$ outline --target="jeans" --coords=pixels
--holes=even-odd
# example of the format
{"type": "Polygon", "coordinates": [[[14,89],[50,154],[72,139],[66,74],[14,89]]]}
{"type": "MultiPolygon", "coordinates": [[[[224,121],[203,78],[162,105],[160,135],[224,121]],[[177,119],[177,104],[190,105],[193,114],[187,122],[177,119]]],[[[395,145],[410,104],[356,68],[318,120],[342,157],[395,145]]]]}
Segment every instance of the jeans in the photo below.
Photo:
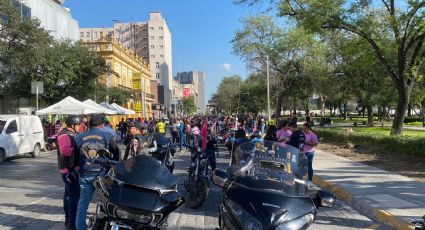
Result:
{"type": "Polygon", "coordinates": [[[77,215],[76,224],[76,229],[79,230],[87,230],[87,225],[86,221],[87,211],[95,189],[93,184],[94,178],[95,177],[87,177],[81,176],[80,179],[80,198],[79,198],[77,215]]]}
{"type": "Polygon", "coordinates": [[[71,224],[75,225],[76,221],[77,208],[80,195],[79,179],[77,178],[73,181],[69,182],[66,177],[67,174],[61,174],[62,178],[63,183],[64,181],[65,189],[63,199],[63,206],[65,214],[65,223],[67,224],[71,224]]]}
{"type": "Polygon", "coordinates": [[[312,181],[313,177],[313,162],[314,152],[307,152],[309,153],[305,153],[308,161],[308,180],[312,181]]]}
{"type": "Polygon", "coordinates": [[[180,151],[182,150],[182,146],[186,146],[186,134],[182,133],[180,133],[180,143],[179,141],[180,147],[180,151]]]}
{"type": "Polygon", "coordinates": [[[216,168],[216,162],[215,149],[209,149],[205,150],[205,153],[207,157],[207,159],[212,170],[213,172],[216,168]]]}

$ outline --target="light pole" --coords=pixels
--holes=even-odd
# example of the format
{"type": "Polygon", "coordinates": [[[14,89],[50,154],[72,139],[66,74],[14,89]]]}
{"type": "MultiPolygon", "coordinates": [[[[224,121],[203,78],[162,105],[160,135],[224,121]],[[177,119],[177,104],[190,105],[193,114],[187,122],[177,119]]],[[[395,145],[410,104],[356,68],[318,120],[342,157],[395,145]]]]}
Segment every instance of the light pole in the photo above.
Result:
{"type": "Polygon", "coordinates": [[[267,104],[268,114],[268,118],[269,122],[271,120],[270,103],[270,85],[269,68],[269,57],[270,56],[266,55],[266,68],[267,84],[267,104]]]}

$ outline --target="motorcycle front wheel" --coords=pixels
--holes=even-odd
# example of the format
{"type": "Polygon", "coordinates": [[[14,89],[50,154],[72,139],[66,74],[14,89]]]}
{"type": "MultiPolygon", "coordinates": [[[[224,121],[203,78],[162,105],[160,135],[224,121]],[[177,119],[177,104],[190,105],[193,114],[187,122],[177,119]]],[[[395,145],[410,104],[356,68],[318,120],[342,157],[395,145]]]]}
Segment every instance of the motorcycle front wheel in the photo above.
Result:
{"type": "Polygon", "coordinates": [[[189,184],[188,189],[186,192],[185,197],[185,201],[188,206],[193,209],[197,209],[201,206],[208,196],[209,192],[209,184],[207,180],[203,178],[199,178],[198,180],[191,180],[189,184]]]}

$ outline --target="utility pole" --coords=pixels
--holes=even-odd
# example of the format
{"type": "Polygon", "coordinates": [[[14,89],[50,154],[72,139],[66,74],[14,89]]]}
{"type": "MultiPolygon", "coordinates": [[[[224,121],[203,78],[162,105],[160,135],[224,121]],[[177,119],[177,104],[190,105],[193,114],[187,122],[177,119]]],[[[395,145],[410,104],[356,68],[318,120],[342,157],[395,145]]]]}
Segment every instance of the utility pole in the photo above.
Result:
{"type": "Polygon", "coordinates": [[[266,59],[266,68],[267,84],[267,104],[268,114],[268,118],[269,122],[271,120],[270,103],[270,85],[269,68],[269,57],[267,54],[266,59]]]}

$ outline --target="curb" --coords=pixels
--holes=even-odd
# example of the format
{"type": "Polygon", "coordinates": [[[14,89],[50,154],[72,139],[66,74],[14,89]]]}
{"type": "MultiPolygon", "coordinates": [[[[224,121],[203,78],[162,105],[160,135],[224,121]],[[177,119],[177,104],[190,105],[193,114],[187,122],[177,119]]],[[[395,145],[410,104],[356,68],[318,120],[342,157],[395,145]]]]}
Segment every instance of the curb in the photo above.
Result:
{"type": "Polygon", "coordinates": [[[337,186],[330,182],[325,180],[321,177],[315,174],[313,178],[313,183],[320,187],[328,190],[334,193],[337,197],[337,198],[346,202],[357,209],[365,215],[371,217],[378,222],[386,225],[392,228],[402,230],[414,230],[414,226],[404,220],[401,219],[387,211],[380,209],[375,208],[357,198],[353,197],[351,193],[337,186]]]}

